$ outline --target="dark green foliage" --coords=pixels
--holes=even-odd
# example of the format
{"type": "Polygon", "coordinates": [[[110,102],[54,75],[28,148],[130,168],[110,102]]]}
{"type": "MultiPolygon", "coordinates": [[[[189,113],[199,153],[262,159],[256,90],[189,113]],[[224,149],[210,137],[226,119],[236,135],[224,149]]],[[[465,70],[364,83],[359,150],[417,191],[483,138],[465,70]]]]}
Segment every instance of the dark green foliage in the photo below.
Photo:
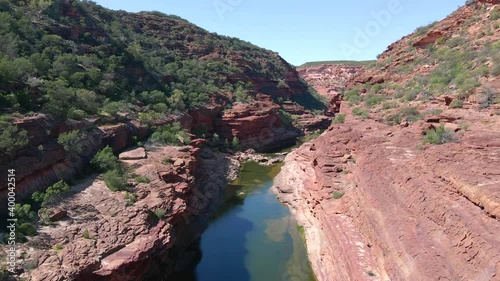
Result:
{"type": "Polygon", "coordinates": [[[240,147],[240,142],[238,138],[237,137],[233,137],[231,145],[233,149],[239,149],[240,147]]]}
{"type": "MultiPolygon", "coordinates": [[[[281,85],[290,85],[284,76],[292,67],[273,52],[259,48],[247,42],[233,38],[210,33],[178,17],[155,12],[135,14],[105,9],[91,1],[50,1],[46,0],[14,1],[1,0],[0,8],[0,108],[13,112],[44,111],[62,118],[80,119],[97,114],[115,115],[119,112],[146,112],[149,122],[153,113],[156,117],[204,106],[212,97],[234,93],[238,100],[248,102],[253,98],[244,92],[252,89],[272,95],[279,86],[257,88],[250,85],[252,80],[282,81],[281,85]]],[[[305,83],[301,81],[299,87],[305,87],[305,83]]],[[[310,93],[303,94],[309,100],[310,93]]]]}
{"type": "MultiPolygon", "coordinates": [[[[35,236],[37,233],[36,228],[34,224],[36,222],[37,216],[35,212],[32,209],[30,204],[16,204],[14,211],[15,217],[17,220],[18,226],[15,231],[16,235],[16,242],[23,243],[27,241],[27,236],[35,236]]],[[[7,240],[8,236],[4,236],[4,242],[8,241],[7,240]]]]}
{"type": "Polygon", "coordinates": [[[171,125],[165,125],[157,129],[152,135],[150,140],[153,144],[160,145],[178,145],[182,144],[181,140],[186,141],[189,139],[185,131],[182,130],[179,123],[175,123],[171,125]]]}
{"type": "Polygon", "coordinates": [[[352,114],[356,116],[361,118],[362,119],[367,119],[369,115],[368,111],[365,110],[359,107],[352,109],[352,114]]]}
{"type": "Polygon", "coordinates": [[[37,233],[36,228],[33,224],[26,222],[19,225],[18,230],[18,231],[26,236],[35,236],[37,233]]]}
{"type": "Polygon", "coordinates": [[[157,209],[159,210],[155,210],[154,213],[155,214],[157,218],[161,219],[166,215],[166,211],[162,209],[157,209]]]}
{"type": "Polygon", "coordinates": [[[85,134],[79,130],[74,130],[64,133],[60,134],[58,138],[58,143],[62,145],[67,152],[79,153],[80,154],[82,153],[84,148],[83,145],[83,141],[85,138],[85,134]]]}
{"type": "Polygon", "coordinates": [[[344,114],[337,114],[332,122],[332,124],[343,124],[345,121],[346,115],[344,114]]]}
{"type": "Polygon", "coordinates": [[[371,107],[372,107],[383,102],[384,98],[382,96],[378,95],[369,95],[366,100],[365,103],[366,106],[371,107]]]}
{"type": "Polygon", "coordinates": [[[148,177],[144,176],[134,175],[134,177],[133,177],[136,182],[139,183],[149,183],[150,181],[148,177]]]}
{"type": "Polygon", "coordinates": [[[22,223],[23,222],[32,222],[36,220],[36,214],[32,209],[30,204],[16,204],[15,207],[14,213],[17,220],[22,223]]]}
{"type": "Polygon", "coordinates": [[[234,98],[237,102],[248,103],[252,101],[253,99],[253,97],[248,94],[248,91],[241,86],[238,86],[233,93],[234,98]]]}
{"type": "Polygon", "coordinates": [[[434,129],[430,129],[425,132],[425,136],[422,142],[424,144],[428,143],[435,144],[443,144],[456,141],[454,134],[452,131],[445,129],[444,125],[440,125],[440,126],[434,129]]]}
{"type": "Polygon", "coordinates": [[[0,122],[1,127],[0,140],[0,155],[6,155],[10,158],[13,158],[16,154],[16,152],[24,148],[28,145],[29,141],[28,136],[26,131],[21,129],[14,125],[9,121],[4,122],[0,122]]]}
{"type": "Polygon", "coordinates": [[[82,235],[83,238],[86,239],[91,239],[89,231],[86,229],[85,229],[82,235]]]}
{"type": "Polygon", "coordinates": [[[419,111],[414,107],[405,107],[400,110],[396,113],[387,116],[386,118],[386,122],[392,125],[396,125],[401,123],[404,117],[407,121],[412,122],[416,121],[421,118],[421,115],[419,111]]]}
{"type": "Polygon", "coordinates": [[[280,109],[279,112],[279,116],[283,123],[287,125],[290,125],[296,121],[297,121],[298,117],[299,116],[293,115],[289,113],[284,110],[280,109]]]}
{"type": "Polygon", "coordinates": [[[104,174],[103,178],[106,185],[111,191],[120,191],[125,190],[125,189],[127,185],[127,175],[122,171],[118,169],[114,169],[109,171],[104,174]]]}
{"type": "Polygon", "coordinates": [[[70,186],[66,183],[64,181],[60,181],[47,188],[45,192],[42,192],[38,191],[32,194],[32,199],[36,202],[40,203],[42,207],[44,207],[48,205],[54,201],[55,199],[59,198],[60,194],[64,193],[70,190],[70,186]]]}
{"type": "Polygon", "coordinates": [[[119,168],[118,159],[114,154],[112,148],[108,146],[106,146],[106,147],[98,151],[91,161],[91,164],[97,169],[102,172],[105,172],[110,170],[117,169],[119,168]]]}
{"type": "Polygon", "coordinates": [[[359,91],[360,90],[355,89],[348,91],[345,95],[345,100],[350,102],[351,104],[355,104],[359,102],[361,99],[359,91]]]}
{"type": "Polygon", "coordinates": [[[343,192],[336,191],[338,192],[334,192],[332,196],[334,199],[339,199],[341,198],[346,194],[343,192]]]}

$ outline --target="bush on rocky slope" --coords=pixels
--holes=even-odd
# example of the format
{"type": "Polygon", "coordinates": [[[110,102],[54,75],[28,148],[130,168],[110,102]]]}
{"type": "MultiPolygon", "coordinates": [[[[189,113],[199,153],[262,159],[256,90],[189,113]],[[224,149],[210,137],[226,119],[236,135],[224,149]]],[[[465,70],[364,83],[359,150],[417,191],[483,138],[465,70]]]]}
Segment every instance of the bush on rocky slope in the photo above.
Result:
{"type": "Polygon", "coordinates": [[[255,89],[272,95],[280,91],[303,91],[305,95],[315,100],[303,82],[287,81],[284,76],[294,69],[276,54],[237,39],[210,33],[178,17],[155,12],[130,13],[105,9],[91,1],[10,1],[2,0],[0,4],[0,40],[5,43],[0,46],[0,108],[11,113],[15,112],[44,111],[63,118],[81,119],[89,115],[104,114],[114,115],[119,111],[134,108],[129,112],[135,115],[139,108],[144,113],[153,112],[156,118],[176,111],[190,110],[204,105],[213,97],[223,95],[230,97],[233,91],[239,101],[249,101],[244,90],[255,89]],[[294,87],[279,88],[278,80],[289,86],[292,82],[294,87]],[[266,87],[261,86],[260,81],[270,81],[265,83],[266,87]]]}
{"type": "MultiPolygon", "coordinates": [[[[430,101],[447,96],[463,102],[476,103],[478,109],[485,109],[500,102],[495,86],[499,71],[500,59],[500,44],[498,40],[498,30],[500,26],[499,7],[477,2],[473,5],[466,5],[444,20],[417,29],[414,33],[404,37],[399,41],[393,44],[381,55],[376,63],[366,68],[366,72],[356,79],[356,83],[346,91],[345,98],[350,104],[365,107],[379,119],[390,119],[391,123],[400,119],[393,111],[387,111],[392,108],[423,105],[430,101]]],[[[456,101],[452,107],[462,107],[456,101]]]]}

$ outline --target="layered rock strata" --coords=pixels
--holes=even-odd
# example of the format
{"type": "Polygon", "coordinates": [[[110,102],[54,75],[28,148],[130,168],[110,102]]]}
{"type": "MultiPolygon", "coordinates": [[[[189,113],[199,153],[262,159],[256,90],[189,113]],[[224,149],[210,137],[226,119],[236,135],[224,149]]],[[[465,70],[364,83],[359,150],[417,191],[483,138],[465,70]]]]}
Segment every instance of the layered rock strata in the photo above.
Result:
{"type": "Polygon", "coordinates": [[[316,140],[306,144],[288,155],[285,160],[285,165],[275,181],[275,189],[280,199],[290,207],[300,224],[304,226],[310,259],[318,280],[500,280],[500,174],[498,168],[500,164],[500,143],[499,116],[490,116],[483,112],[472,116],[463,111],[452,118],[437,118],[437,120],[453,120],[445,126],[456,129],[459,141],[442,145],[426,145],[421,148],[422,132],[432,124],[421,121],[407,127],[391,127],[372,121],[348,120],[347,124],[332,126],[316,140]],[[457,124],[466,117],[473,125],[466,131],[460,130],[457,124]]]}

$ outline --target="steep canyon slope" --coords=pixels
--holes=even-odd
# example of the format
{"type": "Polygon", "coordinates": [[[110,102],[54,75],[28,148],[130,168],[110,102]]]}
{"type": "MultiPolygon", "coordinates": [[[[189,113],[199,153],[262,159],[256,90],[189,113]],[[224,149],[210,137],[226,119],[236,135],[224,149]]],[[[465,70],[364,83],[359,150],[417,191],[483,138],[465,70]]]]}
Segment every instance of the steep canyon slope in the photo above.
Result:
{"type": "MultiPolygon", "coordinates": [[[[106,9],[91,1],[61,0],[44,1],[0,0],[0,120],[0,171],[15,170],[17,206],[11,210],[24,222],[16,229],[17,249],[13,275],[31,280],[126,280],[159,280],[186,267],[200,253],[188,251],[204,230],[210,210],[216,204],[231,167],[239,163],[210,150],[228,152],[250,148],[259,151],[269,151],[293,144],[304,132],[327,128],[331,119],[323,115],[326,107],[323,101],[299,76],[295,69],[275,53],[238,39],[211,33],[176,16],[155,12],[131,13],[106,9]],[[91,163],[96,154],[109,171],[91,163]],[[138,150],[125,153],[119,162],[112,160],[120,153],[132,147],[138,150]],[[210,147],[200,152],[200,146],[210,147]]],[[[8,185],[3,175],[0,184],[0,204],[7,207],[8,185]]],[[[0,278],[12,275],[2,266],[0,278]]],[[[7,248],[1,248],[1,256],[7,255],[7,248]]],[[[0,214],[6,214],[8,208],[0,208],[0,214]]]]}
{"type": "Polygon", "coordinates": [[[418,30],[390,46],[375,63],[353,78],[352,83],[342,90],[341,114],[327,131],[317,139],[304,145],[287,156],[285,165],[275,182],[275,189],[281,200],[289,206],[305,229],[307,243],[312,265],[319,280],[500,280],[500,112],[500,44],[500,9],[498,1],[471,1],[445,19],[418,30]]]}
{"type": "MultiPolygon", "coordinates": [[[[326,107],[315,95],[292,67],[277,54],[238,39],[210,33],[178,17],[155,12],[128,13],[123,11],[110,11],[90,1],[57,0],[53,1],[5,1],[0,1],[1,30],[0,63],[0,125],[0,170],[15,169],[18,173],[17,181],[19,199],[28,197],[35,191],[44,189],[61,178],[68,180],[89,161],[98,149],[110,144],[116,153],[144,139],[163,126],[179,122],[183,129],[198,137],[219,139],[231,143],[235,137],[243,147],[264,151],[295,142],[296,138],[309,128],[326,128],[329,118],[319,117],[326,107]],[[59,143],[58,137],[77,130],[86,136],[72,143],[82,142],[86,150],[73,155],[59,143]]],[[[6,198],[6,181],[0,183],[0,202],[6,198]]]]}

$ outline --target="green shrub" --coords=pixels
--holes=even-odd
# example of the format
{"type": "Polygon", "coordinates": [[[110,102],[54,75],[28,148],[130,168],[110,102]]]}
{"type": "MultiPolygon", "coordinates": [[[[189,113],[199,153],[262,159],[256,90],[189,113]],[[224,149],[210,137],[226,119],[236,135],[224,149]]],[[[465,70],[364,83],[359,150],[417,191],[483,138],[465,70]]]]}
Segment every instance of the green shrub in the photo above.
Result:
{"type": "Polygon", "coordinates": [[[491,12],[490,17],[491,20],[496,20],[500,19],[500,10],[497,8],[496,8],[491,12]]]}
{"type": "Polygon", "coordinates": [[[165,217],[166,213],[166,210],[160,209],[158,209],[154,211],[154,215],[155,214],[157,218],[161,219],[165,217]]]}
{"type": "Polygon", "coordinates": [[[83,238],[86,239],[91,239],[89,231],[86,229],[85,229],[82,235],[83,238]]]}
{"type": "Polygon", "coordinates": [[[435,144],[442,144],[446,143],[453,142],[455,141],[455,137],[453,132],[449,130],[445,129],[444,125],[440,125],[440,126],[434,129],[430,129],[425,132],[425,136],[422,142],[424,145],[428,143],[435,144]]]}
{"type": "Polygon", "coordinates": [[[173,160],[169,157],[168,156],[166,157],[162,160],[162,164],[167,165],[173,163],[173,160]]]}
{"type": "Polygon", "coordinates": [[[298,120],[298,116],[296,115],[291,114],[288,112],[282,109],[280,109],[279,112],[279,116],[283,123],[290,125],[294,122],[298,120]]]}
{"type": "Polygon", "coordinates": [[[128,192],[126,192],[124,197],[127,202],[128,205],[132,205],[137,201],[137,197],[133,194],[128,192]]]}
{"type": "Polygon", "coordinates": [[[333,120],[332,119],[332,124],[343,124],[345,121],[346,115],[344,114],[337,114],[333,120]]]}
{"type": "Polygon", "coordinates": [[[33,236],[37,235],[36,227],[31,223],[27,222],[21,223],[18,227],[17,231],[22,234],[26,236],[33,236]]]}
{"type": "Polygon", "coordinates": [[[60,244],[56,244],[54,247],[54,250],[57,252],[61,251],[64,247],[64,246],[60,244]]]}
{"type": "Polygon", "coordinates": [[[136,182],[139,183],[149,183],[150,181],[148,177],[144,176],[134,175],[134,177],[133,177],[136,182]]]}
{"type": "Polygon", "coordinates": [[[63,181],[60,181],[47,188],[45,192],[42,192],[38,191],[32,194],[32,199],[36,202],[40,203],[42,207],[44,207],[51,203],[53,200],[61,194],[66,192],[70,190],[71,189],[69,185],[63,181]]]}
{"type": "Polygon", "coordinates": [[[398,112],[394,114],[389,115],[385,118],[386,122],[392,125],[396,125],[401,123],[404,117],[405,118],[410,122],[412,122],[416,121],[421,118],[421,115],[419,111],[414,107],[406,107],[404,108],[403,108],[398,112]]]}
{"type": "Polygon", "coordinates": [[[350,102],[351,104],[355,104],[361,101],[361,99],[359,91],[360,90],[355,89],[348,91],[345,95],[345,100],[350,102]]]}
{"type": "Polygon", "coordinates": [[[500,101],[499,98],[495,98],[494,90],[493,90],[489,88],[485,88],[483,92],[480,97],[480,100],[478,101],[479,105],[479,108],[482,109],[488,108],[491,105],[497,103],[500,101]]]}
{"type": "Polygon", "coordinates": [[[241,86],[238,86],[233,93],[234,98],[237,102],[248,103],[252,102],[253,101],[253,97],[247,93],[249,92],[241,86]]]}
{"type": "Polygon", "coordinates": [[[186,132],[182,130],[179,123],[175,123],[171,125],[165,125],[154,132],[151,137],[151,143],[159,145],[179,145],[189,140],[186,132]]]}
{"type": "Polygon", "coordinates": [[[0,136],[0,154],[6,154],[10,158],[15,157],[16,153],[20,150],[24,148],[29,144],[29,140],[28,136],[27,131],[18,129],[16,125],[0,122],[2,129],[0,136]]]}
{"type": "Polygon", "coordinates": [[[116,169],[108,171],[104,175],[104,181],[106,185],[110,190],[114,192],[116,191],[120,191],[125,189],[127,185],[127,177],[124,173],[124,172],[117,169],[116,169]]]}
{"type": "Polygon", "coordinates": [[[365,110],[359,107],[352,109],[352,114],[361,118],[361,119],[365,119],[368,118],[369,114],[368,111],[365,110]]]}
{"type": "Polygon", "coordinates": [[[463,106],[463,101],[458,99],[454,99],[450,104],[449,106],[452,108],[462,108],[463,106]]]}
{"type": "Polygon", "coordinates": [[[70,119],[81,120],[87,116],[87,113],[86,115],[85,111],[78,109],[73,109],[69,111],[68,116],[70,119]]]}
{"type": "Polygon", "coordinates": [[[35,221],[37,216],[35,212],[32,209],[30,204],[15,204],[14,213],[15,217],[18,221],[19,222],[33,222],[35,221]]]}
{"type": "Polygon", "coordinates": [[[394,101],[390,101],[392,102],[386,102],[382,104],[382,108],[385,110],[395,108],[398,106],[398,103],[394,101]]]}
{"type": "Polygon", "coordinates": [[[172,95],[168,98],[168,102],[172,109],[177,110],[184,110],[186,107],[184,100],[187,98],[184,92],[180,90],[176,89],[172,92],[172,95]]]}
{"type": "Polygon", "coordinates": [[[371,107],[381,103],[384,99],[383,97],[376,95],[369,95],[366,100],[365,103],[366,106],[371,107]]]}
{"type": "Polygon", "coordinates": [[[335,192],[334,192],[332,196],[334,199],[338,199],[342,198],[345,194],[345,192],[341,192],[337,191],[335,192]]]}
{"type": "Polygon", "coordinates": [[[81,154],[82,153],[84,148],[83,145],[83,141],[86,137],[84,133],[83,133],[79,130],[74,130],[72,131],[60,134],[57,141],[60,144],[64,147],[65,151],[70,152],[81,154]]]}
{"type": "Polygon", "coordinates": [[[106,146],[106,147],[98,151],[91,161],[91,164],[97,169],[102,172],[105,172],[111,170],[118,169],[119,165],[118,163],[118,159],[114,154],[112,148],[108,146],[106,146]]]}
{"type": "Polygon", "coordinates": [[[238,138],[237,137],[233,137],[231,144],[231,147],[234,149],[239,149],[240,146],[240,142],[238,138]]]}

